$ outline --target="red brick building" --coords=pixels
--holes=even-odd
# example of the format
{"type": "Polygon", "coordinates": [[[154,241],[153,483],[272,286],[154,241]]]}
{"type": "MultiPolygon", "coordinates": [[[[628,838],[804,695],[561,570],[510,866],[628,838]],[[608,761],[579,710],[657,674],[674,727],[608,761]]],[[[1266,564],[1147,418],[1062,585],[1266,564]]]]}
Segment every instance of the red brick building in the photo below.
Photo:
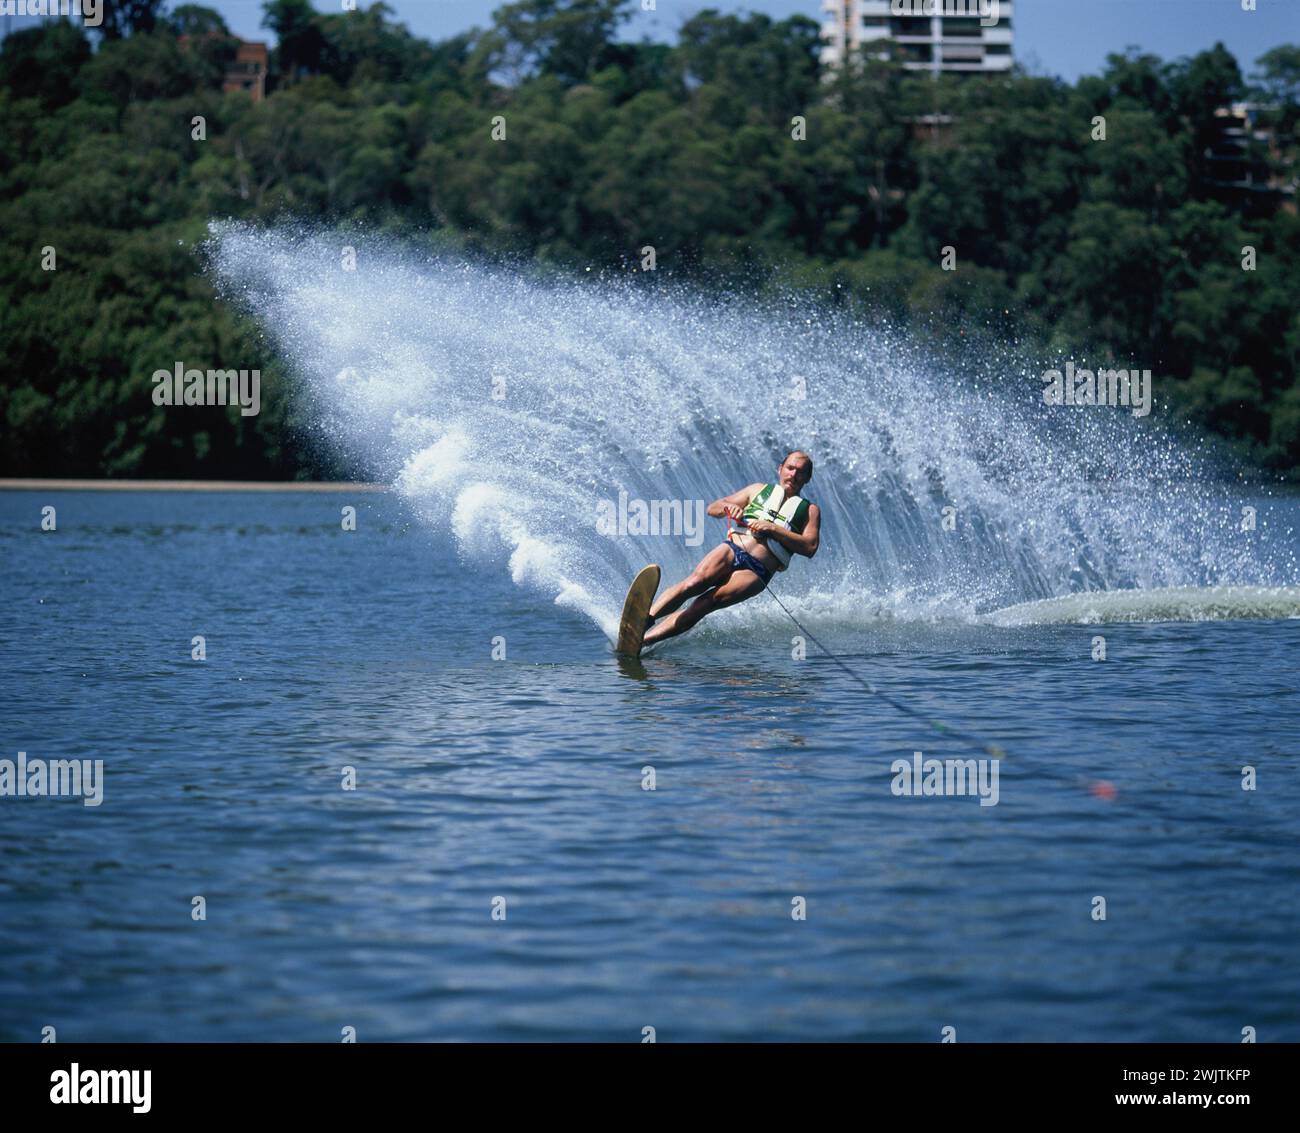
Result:
{"type": "Polygon", "coordinates": [[[247,91],[255,103],[264,100],[269,58],[267,44],[260,42],[250,42],[240,40],[235,59],[226,73],[223,84],[223,92],[247,91]]]}

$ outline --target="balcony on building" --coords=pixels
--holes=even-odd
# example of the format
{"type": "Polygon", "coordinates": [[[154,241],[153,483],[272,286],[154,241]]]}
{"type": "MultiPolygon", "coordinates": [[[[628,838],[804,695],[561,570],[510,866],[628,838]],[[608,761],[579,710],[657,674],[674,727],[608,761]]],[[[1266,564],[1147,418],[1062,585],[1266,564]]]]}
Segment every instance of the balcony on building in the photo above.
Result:
{"type": "Polygon", "coordinates": [[[249,94],[254,102],[261,102],[265,97],[265,86],[269,63],[269,53],[266,43],[240,40],[235,59],[227,71],[223,83],[223,92],[242,91],[249,94]]]}

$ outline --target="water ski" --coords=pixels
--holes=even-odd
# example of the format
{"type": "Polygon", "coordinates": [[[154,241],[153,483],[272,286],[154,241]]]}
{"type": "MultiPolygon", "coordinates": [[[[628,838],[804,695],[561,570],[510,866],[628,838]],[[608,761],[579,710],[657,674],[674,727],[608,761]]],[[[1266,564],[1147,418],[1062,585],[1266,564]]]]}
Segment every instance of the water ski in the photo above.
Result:
{"type": "Polygon", "coordinates": [[[630,657],[638,657],[640,653],[649,610],[658,588],[661,575],[660,566],[651,564],[645,567],[638,573],[628,590],[623,608],[615,652],[630,657]]]}

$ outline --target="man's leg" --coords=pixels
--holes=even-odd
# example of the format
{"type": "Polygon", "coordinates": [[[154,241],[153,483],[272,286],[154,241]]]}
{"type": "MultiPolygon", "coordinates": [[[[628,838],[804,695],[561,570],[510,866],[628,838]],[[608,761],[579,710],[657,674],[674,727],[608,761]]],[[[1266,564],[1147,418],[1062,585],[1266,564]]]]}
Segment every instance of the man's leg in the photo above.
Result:
{"type": "Polygon", "coordinates": [[[649,644],[683,633],[709,613],[738,603],[762,591],[767,584],[756,574],[748,570],[736,570],[724,584],[699,596],[686,608],[672,615],[645,634],[644,644],[649,644]]]}
{"type": "Polygon", "coordinates": [[[725,582],[731,576],[733,555],[729,544],[722,544],[707,554],[684,580],[667,589],[657,597],[650,610],[650,617],[658,618],[677,610],[683,602],[725,582]]]}

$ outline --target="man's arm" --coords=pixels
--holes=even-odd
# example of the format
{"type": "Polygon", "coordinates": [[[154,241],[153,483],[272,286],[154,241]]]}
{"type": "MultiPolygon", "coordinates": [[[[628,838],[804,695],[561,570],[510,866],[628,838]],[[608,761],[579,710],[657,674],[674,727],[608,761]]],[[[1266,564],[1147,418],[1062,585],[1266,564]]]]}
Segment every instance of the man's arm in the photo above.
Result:
{"type": "Polygon", "coordinates": [[[775,524],[762,521],[749,524],[750,531],[765,538],[774,538],[790,551],[812,558],[819,546],[820,511],[817,505],[810,503],[807,522],[802,533],[795,533],[775,524]]]}
{"type": "Polygon", "coordinates": [[[734,519],[738,519],[755,494],[764,486],[759,483],[754,483],[738,491],[714,501],[706,510],[708,515],[716,518],[720,518],[728,515],[734,519]]]}

